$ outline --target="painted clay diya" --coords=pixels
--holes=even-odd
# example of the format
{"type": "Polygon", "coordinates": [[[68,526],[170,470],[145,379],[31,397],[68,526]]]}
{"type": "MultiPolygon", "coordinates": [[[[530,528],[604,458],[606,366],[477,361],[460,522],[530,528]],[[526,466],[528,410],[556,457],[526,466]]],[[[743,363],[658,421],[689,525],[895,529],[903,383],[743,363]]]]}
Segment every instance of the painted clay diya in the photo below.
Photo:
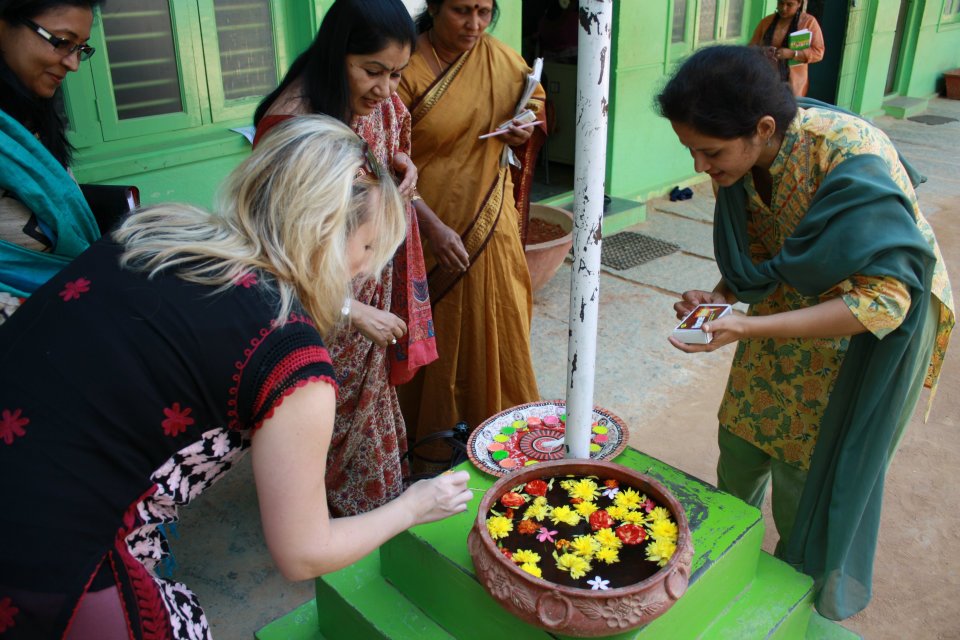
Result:
{"type": "MultiPolygon", "coordinates": [[[[495,415],[485,421],[471,433],[467,446],[468,454],[472,462],[481,470],[494,476],[502,476],[539,463],[564,459],[565,409],[565,402],[560,400],[527,403],[510,408],[495,415]]],[[[625,449],[629,435],[626,425],[619,417],[600,407],[594,407],[592,415],[590,451],[591,459],[601,460],[614,458],[625,449]]]]}
{"type": "MultiPolygon", "coordinates": [[[[648,623],[666,612],[685,592],[688,586],[693,549],[686,514],[676,498],[659,482],[632,469],[606,461],[561,460],[536,464],[501,478],[484,495],[479,506],[477,518],[468,536],[468,544],[478,580],[492,597],[508,611],[527,622],[550,632],[577,637],[598,637],[622,633],[648,623]],[[595,578],[588,587],[567,586],[538,577],[524,570],[498,546],[488,530],[487,520],[493,510],[503,512],[501,499],[515,487],[537,480],[560,482],[570,476],[614,480],[619,486],[632,488],[668,510],[677,528],[675,551],[662,567],[653,566],[652,574],[633,584],[612,587],[595,578]]],[[[519,523],[522,517],[515,514],[513,521],[519,523]]]]}

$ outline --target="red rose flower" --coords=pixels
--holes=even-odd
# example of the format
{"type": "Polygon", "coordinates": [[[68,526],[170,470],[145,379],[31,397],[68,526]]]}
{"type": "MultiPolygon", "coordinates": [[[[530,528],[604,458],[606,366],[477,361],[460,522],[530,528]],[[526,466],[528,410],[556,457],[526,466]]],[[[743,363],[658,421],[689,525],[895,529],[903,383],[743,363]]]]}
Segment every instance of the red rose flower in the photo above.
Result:
{"type": "Polygon", "coordinates": [[[501,547],[500,550],[503,555],[508,559],[512,560],[512,555],[513,555],[510,549],[505,548],[501,547]]]}
{"type": "Polygon", "coordinates": [[[536,533],[539,529],[539,525],[531,520],[527,519],[523,519],[518,525],[517,528],[518,533],[525,535],[530,535],[536,533]]]}
{"type": "Polygon", "coordinates": [[[540,497],[545,496],[548,490],[548,486],[546,482],[540,479],[536,479],[526,483],[524,490],[527,494],[540,497]]]}
{"type": "Polygon", "coordinates": [[[504,517],[511,520],[514,518],[515,513],[513,509],[507,509],[505,512],[504,517]]]}
{"type": "Polygon", "coordinates": [[[606,510],[601,509],[596,511],[589,516],[589,522],[592,530],[595,531],[606,528],[613,528],[614,524],[614,520],[608,513],[606,510]]]}
{"type": "Polygon", "coordinates": [[[508,492],[501,497],[500,502],[504,507],[513,508],[521,506],[526,503],[523,496],[515,492],[508,492]]]}
{"type": "Polygon", "coordinates": [[[633,524],[624,524],[616,529],[616,535],[624,544],[631,545],[643,543],[647,536],[646,531],[640,526],[633,524]]]}

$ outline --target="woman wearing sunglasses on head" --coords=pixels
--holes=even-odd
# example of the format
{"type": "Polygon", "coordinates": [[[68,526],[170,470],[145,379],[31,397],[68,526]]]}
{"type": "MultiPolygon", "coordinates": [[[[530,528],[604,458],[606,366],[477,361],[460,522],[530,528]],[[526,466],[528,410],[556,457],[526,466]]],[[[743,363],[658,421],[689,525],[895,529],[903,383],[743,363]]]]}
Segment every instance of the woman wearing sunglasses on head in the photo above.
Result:
{"type": "Polygon", "coordinates": [[[464,511],[471,496],[463,471],[414,484],[391,502],[357,517],[331,517],[325,484],[325,460],[340,446],[333,437],[337,385],[324,340],[336,323],[351,280],[378,275],[404,236],[404,211],[396,187],[368,164],[361,141],[345,126],[325,116],[308,116],[281,123],[226,180],[216,215],[178,203],[149,207],[133,215],[41,287],[0,330],[0,362],[17,364],[0,369],[0,572],[0,638],[7,640],[61,638],[68,640],[209,639],[209,622],[188,587],[155,575],[168,553],[159,526],[177,520],[177,510],[211,486],[249,450],[266,544],[279,570],[289,580],[307,580],[353,563],[403,529],[464,511]]]}
{"type": "Polygon", "coordinates": [[[88,45],[93,17],[93,9],[101,0],[10,0],[0,4],[0,324],[8,317],[27,296],[85,249],[100,235],[95,219],[75,182],[67,171],[72,149],[65,135],[66,124],[59,114],[60,86],[67,74],[78,69],[81,62],[93,55],[94,49],[88,45]]]}

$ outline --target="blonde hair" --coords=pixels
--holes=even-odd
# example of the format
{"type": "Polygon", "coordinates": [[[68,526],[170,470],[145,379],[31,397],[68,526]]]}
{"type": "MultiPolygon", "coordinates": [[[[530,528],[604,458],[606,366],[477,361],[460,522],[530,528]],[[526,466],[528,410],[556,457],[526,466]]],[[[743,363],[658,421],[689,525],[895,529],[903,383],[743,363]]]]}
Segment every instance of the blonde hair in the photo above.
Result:
{"type": "Polygon", "coordinates": [[[254,153],[228,176],[218,197],[218,215],[184,204],[157,205],[133,214],[112,236],[125,246],[120,265],[148,272],[151,277],[166,269],[175,268],[177,276],[191,282],[218,287],[218,292],[231,286],[246,273],[254,269],[274,276],[279,300],[276,320],[284,323],[298,299],[322,333],[327,334],[339,320],[341,306],[350,292],[351,277],[346,250],[348,236],[367,221],[377,229],[370,252],[370,274],[380,274],[405,236],[406,224],[404,206],[396,187],[389,177],[381,181],[364,168],[366,145],[348,127],[328,116],[312,115],[292,118],[277,125],[258,145],[254,153]]]}

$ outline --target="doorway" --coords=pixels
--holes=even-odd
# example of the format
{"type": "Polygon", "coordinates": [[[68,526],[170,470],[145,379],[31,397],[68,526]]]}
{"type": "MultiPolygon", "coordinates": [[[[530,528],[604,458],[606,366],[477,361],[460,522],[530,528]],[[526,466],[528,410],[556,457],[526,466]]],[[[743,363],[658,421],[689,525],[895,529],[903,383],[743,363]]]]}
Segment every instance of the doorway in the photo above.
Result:
{"type": "Polygon", "coordinates": [[[832,104],[836,104],[840,74],[842,65],[849,10],[849,2],[845,1],[809,0],[806,9],[821,24],[825,45],[824,58],[817,64],[810,65],[810,82],[809,97],[832,104]]]}
{"type": "Polygon", "coordinates": [[[904,57],[904,36],[910,4],[909,0],[900,0],[900,4],[897,21],[892,50],[885,84],[884,95],[888,96],[899,93],[898,89],[901,61],[904,57]]]}

